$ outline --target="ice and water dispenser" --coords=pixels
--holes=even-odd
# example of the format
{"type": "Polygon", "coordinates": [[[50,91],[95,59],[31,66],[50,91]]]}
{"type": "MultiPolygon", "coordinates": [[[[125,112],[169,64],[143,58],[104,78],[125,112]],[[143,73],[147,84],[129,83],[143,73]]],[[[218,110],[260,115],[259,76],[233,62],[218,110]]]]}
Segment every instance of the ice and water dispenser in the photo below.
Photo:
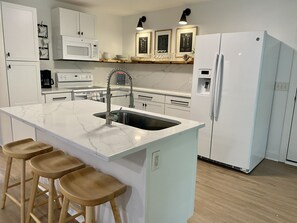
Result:
{"type": "Polygon", "coordinates": [[[210,69],[202,69],[197,72],[199,72],[198,77],[198,84],[197,93],[200,94],[208,94],[210,93],[211,79],[211,75],[210,77],[211,71],[210,69]]]}

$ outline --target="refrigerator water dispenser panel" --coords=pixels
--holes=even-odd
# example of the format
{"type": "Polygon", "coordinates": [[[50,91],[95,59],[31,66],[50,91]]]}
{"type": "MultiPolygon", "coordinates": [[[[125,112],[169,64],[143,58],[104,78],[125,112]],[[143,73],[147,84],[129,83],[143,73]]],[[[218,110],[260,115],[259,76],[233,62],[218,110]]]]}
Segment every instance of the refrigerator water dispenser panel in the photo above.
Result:
{"type": "Polygon", "coordinates": [[[197,90],[198,92],[196,93],[201,94],[209,94],[210,92],[210,90],[211,78],[198,78],[198,86],[197,90]]]}

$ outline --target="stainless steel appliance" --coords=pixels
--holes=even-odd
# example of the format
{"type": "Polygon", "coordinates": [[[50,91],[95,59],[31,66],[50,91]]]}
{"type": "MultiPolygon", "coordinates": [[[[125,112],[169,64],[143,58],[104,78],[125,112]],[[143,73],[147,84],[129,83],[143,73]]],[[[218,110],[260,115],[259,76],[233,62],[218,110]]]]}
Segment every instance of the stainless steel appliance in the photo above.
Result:
{"type": "Polygon", "coordinates": [[[87,100],[87,99],[105,102],[106,89],[105,87],[101,87],[93,86],[93,75],[90,73],[84,72],[86,73],[78,73],[74,72],[62,73],[58,72],[60,73],[56,73],[56,79],[57,87],[60,88],[65,88],[72,89],[72,100],[87,100]]]}

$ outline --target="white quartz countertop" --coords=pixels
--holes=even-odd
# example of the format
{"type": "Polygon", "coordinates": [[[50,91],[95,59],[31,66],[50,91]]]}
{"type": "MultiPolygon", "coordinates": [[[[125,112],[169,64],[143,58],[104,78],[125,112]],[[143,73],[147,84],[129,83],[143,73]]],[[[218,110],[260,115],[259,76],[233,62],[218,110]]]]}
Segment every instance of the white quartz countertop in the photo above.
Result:
{"type": "Polygon", "coordinates": [[[63,88],[51,87],[53,88],[42,88],[42,94],[48,94],[63,93],[71,93],[72,91],[71,89],[67,89],[63,88]]]}
{"type": "MultiPolygon", "coordinates": [[[[102,112],[106,112],[106,104],[99,102],[87,100],[71,101],[58,103],[29,105],[12,107],[0,108],[0,112],[3,112],[36,128],[45,132],[89,153],[94,154],[107,161],[111,161],[128,155],[144,149],[151,143],[176,135],[188,130],[202,128],[204,124],[189,120],[146,112],[129,108],[123,108],[123,110],[133,110],[138,112],[175,120],[181,122],[181,124],[165,129],[157,131],[152,131],[144,130],[119,123],[113,122],[111,126],[107,126],[104,119],[93,116],[94,113],[102,112]]],[[[112,110],[120,109],[120,106],[112,106],[112,110]]]]}
{"type": "MultiPolygon", "coordinates": [[[[172,91],[156,89],[147,88],[135,87],[133,85],[133,90],[136,91],[151,93],[160,94],[165,95],[182,97],[189,98],[191,97],[191,93],[184,92],[172,91]]],[[[65,89],[54,87],[52,88],[47,88],[49,89],[43,88],[42,89],[42,94],[46,94],[61,93],[70,92],[73,90],[69,89],[65,89]]],[[[125,85],[111,85],[111,89],[114,90],[129,90],[130,87],[125,85]]],[[[107,84],[99,83],[98,83],[94,85],[96,86],[104,88],[108,87],[105,85],[107,84]]]]}

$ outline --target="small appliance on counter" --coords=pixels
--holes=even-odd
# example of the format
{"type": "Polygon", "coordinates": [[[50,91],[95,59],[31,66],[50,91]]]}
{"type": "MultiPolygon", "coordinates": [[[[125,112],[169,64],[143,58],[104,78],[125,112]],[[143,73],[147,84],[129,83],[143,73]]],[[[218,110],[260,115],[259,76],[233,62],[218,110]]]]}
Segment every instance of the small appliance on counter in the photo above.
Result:
{"type": "Polygon", "coordinates": [[[52,86],[53,84],[54,86],[54,81],[51,77],[51,71],[49,70],[42,70],[40,71],[41,79],[41,87],[44,88],[51,88],[52,86]]]}

